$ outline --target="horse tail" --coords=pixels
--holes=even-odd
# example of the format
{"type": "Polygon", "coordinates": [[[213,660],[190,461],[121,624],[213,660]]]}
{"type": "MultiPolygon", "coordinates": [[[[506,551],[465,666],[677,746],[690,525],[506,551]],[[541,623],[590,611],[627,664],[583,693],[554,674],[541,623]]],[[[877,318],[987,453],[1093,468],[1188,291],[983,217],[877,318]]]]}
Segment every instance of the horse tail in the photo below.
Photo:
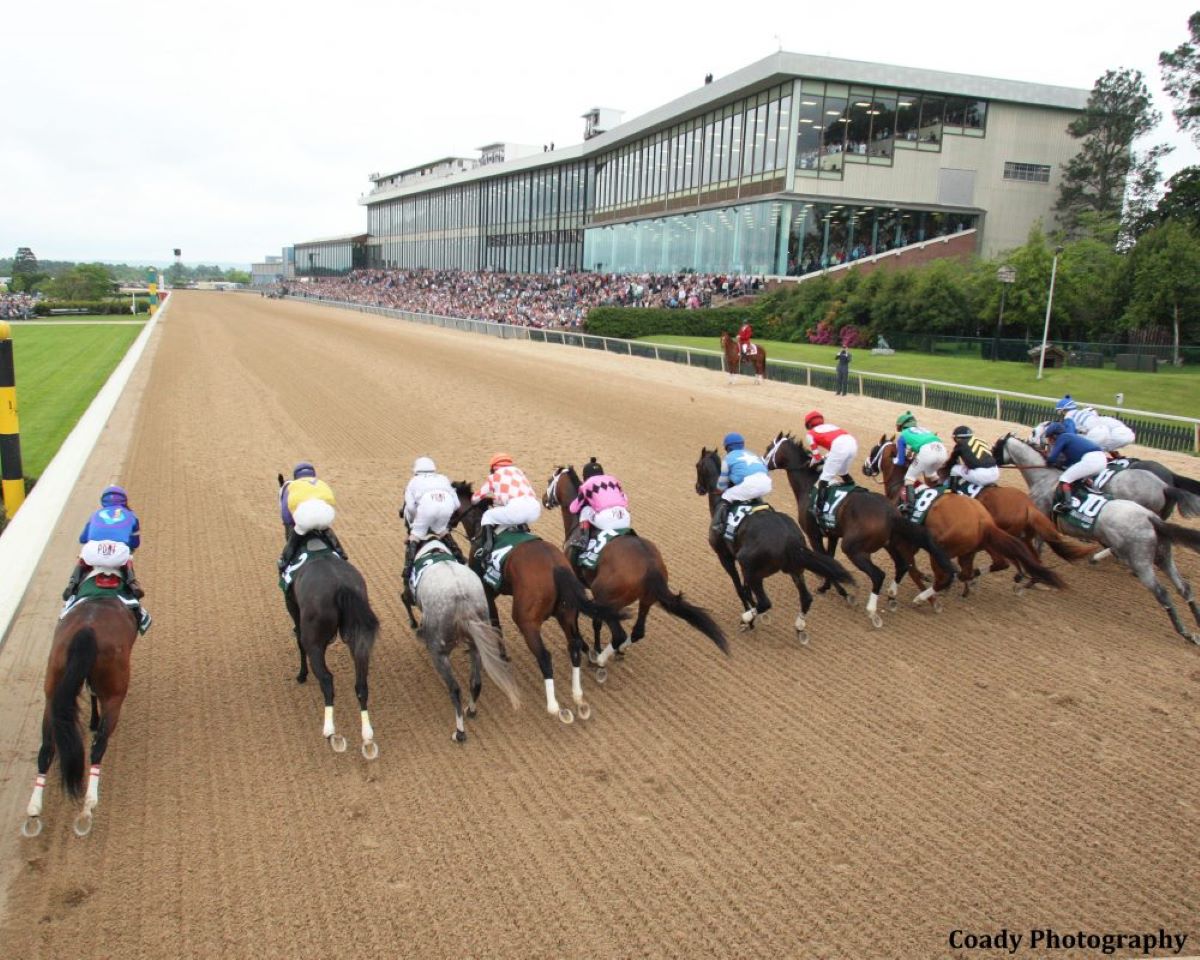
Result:
{"type": "Polygon", "coordinates": [[[1164,496],[1168,505],[1167,515],[1172,507],[1177,507],[1182,517],[1193,518],[1200,515],[1200,495],[1175,486],[1168,485],[1164,489],[1164,496]]]}
{"type": "Polygon", "coordinates": [[[481,618],[478,614],[460,606],[456,616],[458,632],[469,639],[479,653],[484,670],[508,698],[514,709],[520,705],[519,688],[512,671],[511,663],[503,659],[500,652],[500,634],[490,622],[481,618]]]}
{"type": "Polygon", "coordinates": [[[1158,536],[1163,538],[1173,544],[1180,544],[1200,553],[1200,531],[1164,521],[1151,513],[1150,520],[1158,536]]]}
{"type": "Polygon", "coordinates": [[[1035,534],[1043,540],[1057,556],[1070,562],[1081,560],[1094,554],[1100,547],[1095,544],[1087,544],[1064,537],[1045,515],[1031,508],[1028,512],[1028,521],[1035,534]]]}
{"type": "Polygon", "coordinates": [[[904,542],[916,550],[925,550],[941,568],[949,572],[953,576],[957,575],[959,568],[954,561],[936,541],[931,535],[926,527],[901,517],[899,522],[893,526],[894,530],[904,542]]]}
{"type": "Polygon", "coordinates": [[[1193,495],[1200,497],[1200,482],[1192,478],[1172,472],[1173,487],[1193,495]]]}
{"type": "Polygon", "coordinates": [[[58,756],[63,787],[70,796],[77,799],[82,796],[84,787],[84,746],[78,723],[78,696],[97,659],[97,637],[92,627],[82,627],[71,637],[65,666],[53,691],[51,705],[53,739],[58,756]]]}
{"type": "Polygon", "coordinates": [[[554,566],[553,577],[556,593],[556,610],[576,611],[607,624],[619,623],[624,618],[619,611],[597,603],[588,597],[582,584],[570,570],[562,566],[554,566]]]}
{"type": "Polygon", "coordinates": [[[379,621],[363,593],[354,587],[343,584],[338,586],[334,594],[334,604],[338,614],[338,627],[342,637],[356,656],[369,653],[373,646],[379,627],[379,621]]]}
{"type": "Polygon", "coordinates": [[[708,611],[683,599],[682,593],[672,593],[662,573],[657,569],[652,569],[647,576],[645,584],[652,596],[667,612],[683,621],[706,636],[724,653],[729,654],[728,641],[723,631],[708,611]]]}
{"type": "Polygon", "coordinates": [[[788,536],[785,541],[785,560],[784,571],[790,574],[799,574],[810,571],[836,583],[847,583],[852,581],[852,576],[842,565],[830,555],[808,549],[804,544],[802,536],[788,536]]]}
{"type": "Polygon", "coordinates": [[[989,523],[983,535],[983,545],[989,552],[994,551],[1017,566],[1019,570],[1029,576],[1033,581],[1045,583],[1063,590],[1067,586],[1061,577],[1041,563],[1034,552],[1022,541],[1005,532],[993,523],[989,523]]]}

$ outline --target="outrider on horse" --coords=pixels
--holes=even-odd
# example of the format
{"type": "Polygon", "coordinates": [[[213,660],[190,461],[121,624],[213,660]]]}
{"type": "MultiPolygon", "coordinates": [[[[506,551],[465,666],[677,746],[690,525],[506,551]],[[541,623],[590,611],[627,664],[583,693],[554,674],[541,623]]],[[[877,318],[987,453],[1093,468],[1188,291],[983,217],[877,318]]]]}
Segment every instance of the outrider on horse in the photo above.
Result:
{"type": "Polygon", "coordinates": [[[743,363],[750,364],[754,371],[756,382],[760,382],[766,378],[766,362],[767,358],[765,350],[757,344],[748,344],[749,352],[743,353],[742,348],[738,340],[732,337],[726,332],[722,332],[720,340],[724,359],[725,369],[729,376],[729,382],[733,382],[734,376],[740,373],[743,363]]]}

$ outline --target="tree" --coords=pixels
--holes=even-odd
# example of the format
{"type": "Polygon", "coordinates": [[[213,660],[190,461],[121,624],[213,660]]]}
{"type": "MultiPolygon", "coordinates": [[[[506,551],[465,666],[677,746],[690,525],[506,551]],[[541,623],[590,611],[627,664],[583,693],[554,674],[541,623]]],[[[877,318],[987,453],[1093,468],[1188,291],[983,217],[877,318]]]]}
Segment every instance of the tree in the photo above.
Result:
{"type": "Polygon", "coordinates": [[[1068,133],[1082,141],[1080,150],[1066,165],[1056,206],[1060,221],[1071,236],[1081,235],[1084,215],[1090,212],[1121,222],[1123,228],[1144,213],[1160,179],[1157,163],[1170,149],[1160,144],[1139,153],[1133,149],[1134,142],[1152,131],[1162,117],[1153,107],[1150,95],[1140,70],[1107,71],[1096,81],[1084,112],[1068,126],[1068,133]],[[1125,204],[1127,190],[1131,203],[1125,204]]]}
{"type": "Polygon", "coordinates": [[[247,272],[234,268],[230,268],[225,275],[226,280],[247,285],[251,284],[251,275],[247,272]]]}
{"type": "Polygon", "coordinates": [[[1173,114],[1180,129],[1189,132],[1195,141],[1200,143],[1200,11],[1192,14],[1188,21],[1190,40],[1180,44],[1175,50],[1160,52],[1159,61],[1165,90],[1176,105],[1173,114]]]}
{"type": "Polygon", "coordinates": [[[46,279],[47,273],[41,269],[37,259],[30,248],[20,247],[17,251],[12,263],[11,272],[10,289],[14,292],[31,291],[42,281],[46,279]]]}
{"type": "Polygon", "coordinates": [[[1165,192],[1156,207],[1153,220],[1160,224],[1168,220],[1177,220],[1194,229],[1200,230],[1200,166],[1190,166],[1181,170],[1167,181],[1165,192]]]}
{"type": "Polygon", "coordinates": [[[1178,364],[1181,333],[1191,339],[1200,334],[1200,237],[1183,223],[1171,219],[1144,235],[1129,256],[1129,269],[1132,276],[1130,300],[1125,313],[1125,323],[1132,328],[1154,327],[1170,321],[1173,330],[1174,362],[1178,364]]]}
{"type": "Polygon", "coordinates": [[[114,280],[108,268],[102,264],[78,264],[52,282],[51,294],[58,298],[68,300],[95,300],[109,297],[113,292],[114,280]]]}

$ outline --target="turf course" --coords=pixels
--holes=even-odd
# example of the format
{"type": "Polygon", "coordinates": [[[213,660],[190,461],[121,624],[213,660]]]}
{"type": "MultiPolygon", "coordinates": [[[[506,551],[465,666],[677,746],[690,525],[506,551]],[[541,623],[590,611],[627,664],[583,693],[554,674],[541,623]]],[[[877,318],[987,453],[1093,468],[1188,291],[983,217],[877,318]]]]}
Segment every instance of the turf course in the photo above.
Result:
{"type": "Polygon", "coordinates": [[[39,476],[107,378],[141,331],[142,325],[109,324],[24,326],[14,322],[12,328],[23,468],[26,477],[39,476]]]}
{"type": "MultiPolygon", "coordinates": [[[[1041,381],[1036,380],[1036,368],[1032,364],[987,361],[974,357],[901,352],[888,356],[871,355],[869,348],[852,350],[851,373],[883,373],[985,387],[1054,398],[1068,392],[1081,401],[1100,404],[1115,404],[1115,393],[1124,392],[1124,407],[1191,417],[1200,416],[1200,366],[1161,367],[1158,373],[1133,373],[1111,369],[1071,368],[1046,370],[1041,381]]],[[[769,341],[756,341],[762,343],[771,360],[791,360],[834,367],[837,347],[769,341]]],[[[640,338],[644,342],[719,351],[719,343],[715,338],[668,335],[657,335],[640,338]]]]}

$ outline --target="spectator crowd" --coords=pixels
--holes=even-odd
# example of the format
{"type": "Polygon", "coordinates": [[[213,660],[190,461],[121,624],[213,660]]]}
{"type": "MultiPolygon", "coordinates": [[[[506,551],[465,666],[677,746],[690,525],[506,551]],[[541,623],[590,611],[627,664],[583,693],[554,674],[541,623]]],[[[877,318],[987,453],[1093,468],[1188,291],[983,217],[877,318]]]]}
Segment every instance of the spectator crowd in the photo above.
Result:
{"type": "Polygon", "coordinates": [[[6,320],[21,319],[31,319],[34,315],[34,306],[39,296],[26,293],[2,293],[0,297],[0,319],[6,320]]]}
{"type": "Polygon", "coordinates": [[[351,302],[415,312],[535,327],[582,327],[589,309],[600,306],[662,307],[676,309],[700,309],[763,290],[762,277],[711,274],[637,275],[588,273],[520,274],[457,271],[364,269],[353,271],[344,277],[314,279],[307,282],[291,281],[272,288],[271,292],[351,302]]]}

